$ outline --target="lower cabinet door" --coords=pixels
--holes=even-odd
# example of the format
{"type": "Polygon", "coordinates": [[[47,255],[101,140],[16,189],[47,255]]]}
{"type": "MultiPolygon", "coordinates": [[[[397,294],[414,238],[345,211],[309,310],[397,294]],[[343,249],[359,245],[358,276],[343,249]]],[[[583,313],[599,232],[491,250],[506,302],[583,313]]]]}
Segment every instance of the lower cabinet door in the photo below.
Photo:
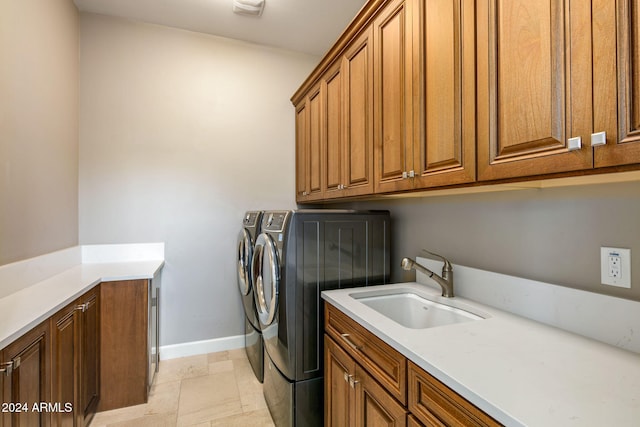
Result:
{"type": "Polygon", "coordinates": [[[324,389],[325,399],[325,427],[335,427],[350,426],[354,424],[351,419],[354,412],[355,394],[355,388],[350,386],[350,381],[355,373],[355,363],[352,358],[343,351],[329,336],[325,334],[325,385],[324,389]]]}
{"type": "Polygon", "coordinates": [[[406,409],[386,392],[364,369],[357,365],[355,379],[356,392],[355,401],[356,412],[355,417],[355,427],[381,427],[385,426],[402,427],[407,426],[407,413],[406,409]]]}
{"type": "Polygon", "coordinates": [[[100,289],[98,285],[97,287],[85,294],[81,299],[81,303],[84,307],[81,314],[82,319],[80,337],[80,360],[81,364],[80,371],[81,375],[79,393],[79,401],[80,407],[78,413],[83,425],[87,426],[95,413],[97,409],[99,397],[100,377],[100,306],[99,301],[100,289]]]}
{"type": "Polygon", "coordinates": [[[79,425],[78,406],[79,354],[78,350],[79,344],[80,323],[79,310],[76,301],[61,310],[53,316],[51,321],[52,335],[52,402],[59,402],[64,405],[69,405],[70,411],[57,411],[52,414],[52,425],[63,427],[75,427],[79,425]]]}
{"type": "Polygon", "coordinates": [[[49,352],[50,340],[49,321],[47,320],[34,328],[3,350],[3,368],[8,370],[0,383],[2,387],[2,401],[14,405],[2,414],[2,427],[33,426],[41,427],[50,425],[50,408],[41,406],[51,402],[50,389],[50,361],[49,352]]]}

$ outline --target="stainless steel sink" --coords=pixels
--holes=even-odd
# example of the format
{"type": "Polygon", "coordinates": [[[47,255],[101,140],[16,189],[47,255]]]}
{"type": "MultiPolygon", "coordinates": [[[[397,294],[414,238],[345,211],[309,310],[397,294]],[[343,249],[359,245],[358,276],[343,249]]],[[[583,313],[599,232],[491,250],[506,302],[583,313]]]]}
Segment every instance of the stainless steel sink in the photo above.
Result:
{"type": "Polygon", "coordinates": [[[433,301],[417,294],[412,289],[399,289],[353,293],[349,296],[405,327],[415,329],[422,329],[458,323],[480,320],[486,318],[465,308],[461,308],[433,301]]]}

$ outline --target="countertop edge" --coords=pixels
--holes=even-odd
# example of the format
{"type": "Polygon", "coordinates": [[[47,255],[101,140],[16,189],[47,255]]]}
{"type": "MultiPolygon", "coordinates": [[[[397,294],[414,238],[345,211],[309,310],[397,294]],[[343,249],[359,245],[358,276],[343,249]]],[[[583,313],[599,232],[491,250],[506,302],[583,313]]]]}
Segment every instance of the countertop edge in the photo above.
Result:
{"type": "Polygon", "coordinates": [[[54,297],[41,304],[29,314],[24,311],[17,316],[25,316],[17,320],[13,319],[13,325],[7,327],[8,331],[0,331],[0,350],[5,348],[30,330],[44,321],[89,290],[102,282],[108,282],[128,280],[151,280],[164,266],[165,260],[147,260],[139,261],[108,263],[98,263],[80,264],[19,291],[0,299],[0,306],[4,303],[10,305],[25,305],[29,299],[40,293],[50,292],[60,288],[60,298],[54,297]],[[59,287],[60,283],[69,283],[66,287],[59,287]]]}

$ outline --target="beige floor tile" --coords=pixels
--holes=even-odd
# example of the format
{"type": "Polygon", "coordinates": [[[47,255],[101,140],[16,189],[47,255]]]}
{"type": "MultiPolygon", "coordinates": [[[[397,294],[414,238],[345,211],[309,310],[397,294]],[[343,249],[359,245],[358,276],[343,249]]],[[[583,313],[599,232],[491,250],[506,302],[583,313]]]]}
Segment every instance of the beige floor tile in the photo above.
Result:
{"type": "Polygon", "coordinates": [[[183,379],[181,386],[178,414],[178,426],[191,425],[215,419],[242,413],[242,406],[234,372],[221,372],[202,377],[183,379]]]}
{"type": "Polygon", "coordinates": [[[222,426],[274,427],[263,396],[262,386],[255,377],[246,356],[244,349],[239,349],[198,356],[162,361],[156,381],[150,392],[148,404],[97,413],[89,427],[145,427],[150,426],[169,427],[180,426],[199,427],[222,426]]]}
{"type": "Polygon", "coordinates": [[[96,413],[91,423],[91,427],[105,426],[119,422],[138,418],[144,416],[145,412],[147,408],[147,404],[142,404],[113,410],[100,412],[96,413]]]}
{"type": "Polygon", "coordinates": [[[234,370],[234,365],[232,360],[225,360],[223,361],[211,362],[208,364],[209,368],[208,372],[210,373],[208,374],[213,374],[221,372],[229,372],[234,370]]]}
{"type": "Polygon", "coordinates": [[[262,409],[267,409],[267,407],[262,390],[252,393],[244,393],[241,388],[240,395],[242,407],[243,412],[250,412],[262,409]]]}
{"type": "Polygon", "coordinates": [[[175,427],[176,423],[176,413],[171,413],[169,414],[160,414],[146,415],[143,417],[116,423],[108,424],[108,427],[175,427]]]}
{"type": "Polygon", "coordinates": [[[262,384],[258,381],[247,358],[242,359],[233,359],[234,371],[239,389],[247,393],[254,393],[262,390],[262,384]]]}
{"type": "Polygon", "coordinates": [[[238,348],[240,349],[235,349],[227,351],[229,359],[247,359],[246,350],[245,348],[238,348]]]}
{"type": "Polygon", "coordinates": [[[161,414],[171,412],[176,413],[178,409],[178,405],[181,387],[181,380],[166,383],[154,384],[150,392],[145,415],[161,414]]]}
{"type": "Polygon", "coordinates": [[[208,359],[208,363],[212,363],[221,361],[230,360],[229,358],[228,351],[222,351],[220,352],[210,353],[207,355],[208,359]]]}
{"type": "Polygon", "coordinates": [[[166,360],[160,361],[159,370],[155,380],[155,384],[159,384],[188,378],[192,378],[201,376],[208,375],[209,371],[207,354],[189,357],[166,360]]]}
{"type": "Polygon", "coordinates": [[[237,427],[274,427],[274,424],[268,410],[267,409],[263,409],[237,415],[218,419],[211,421],[211,426],[214,427],[220,426],[237,427]]]}

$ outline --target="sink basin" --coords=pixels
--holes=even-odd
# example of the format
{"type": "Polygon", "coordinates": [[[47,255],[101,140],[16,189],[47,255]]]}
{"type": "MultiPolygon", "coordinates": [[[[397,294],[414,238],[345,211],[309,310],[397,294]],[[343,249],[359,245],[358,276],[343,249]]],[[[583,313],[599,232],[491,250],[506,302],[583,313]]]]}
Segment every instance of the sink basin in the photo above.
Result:
{"type": "Polygon", "coordinates": [[[421,296],[409,289],[395,289],[391,291],[378,291],[354,293],[349,295],[353,298],[399,324],[408,328],[417,329],[422,329],[458,323],[467,322],[484,319],[484,317],[468,310],[436,302],[421,296]]]}

